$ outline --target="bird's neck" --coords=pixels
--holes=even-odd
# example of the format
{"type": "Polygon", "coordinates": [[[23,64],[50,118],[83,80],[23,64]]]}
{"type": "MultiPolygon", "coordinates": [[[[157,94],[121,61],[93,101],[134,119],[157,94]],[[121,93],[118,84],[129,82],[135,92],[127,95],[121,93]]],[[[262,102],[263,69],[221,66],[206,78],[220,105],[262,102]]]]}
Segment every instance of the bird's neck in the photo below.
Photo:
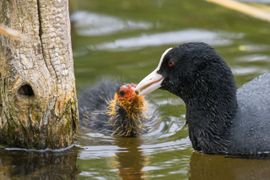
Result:
{"type": "Polygon", "coordinates": [[[230,128],[237,111],[237,106],[236,91],[234,87],[224,88],[218,89],[218,86],[213,88],[206,91],[201,91],[198,93],[198,97],[195,96],[185,100],[187,110],[186,115],[187,123],[189,127],[189,135],[194,149],[200,151],[207,153],[226,153],[229,142],[230,132],[230,128]]]}
{"type": "Polygon", "coordinates": [[[117,106],[116,114],[115,116],[111,116],[110,121],[113,127],[113,135],[124,136],[136,136],[142,133],[143,129],[143,124],[144,114],[141,112],[133,112],[132,114],[125,112],[127,111],[120,106],[117,106]]]}
{"type": "Polygon", "coordinates": [[[123,104],[118,101],[114,99],[109,103],[108,110],[108,114],[110,118],[110,122],[113,128],[113,135],[124,136],[136,136],[140,134],[143,130],[143,121],[145,118],[145,112],[144,114],[145,109],[145,105],[143,101],[134,101],[130,104],[126,104],[123,108],[123,104]]]}

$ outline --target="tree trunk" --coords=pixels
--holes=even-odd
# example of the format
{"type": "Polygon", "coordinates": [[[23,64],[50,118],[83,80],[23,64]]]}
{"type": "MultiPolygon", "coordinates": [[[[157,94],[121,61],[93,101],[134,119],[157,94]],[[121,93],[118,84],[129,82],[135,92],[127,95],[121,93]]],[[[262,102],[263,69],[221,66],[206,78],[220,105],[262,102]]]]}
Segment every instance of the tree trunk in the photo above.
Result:
{"type": "Polygon", "coordinates": [[[70,25],[68,9],[68,0],[0,0],[0,23],[21,33],[21,40],[15,40],[5,36],[0,37],[0,138],[0,142],[12,146],[28,148],[36,148],[40,149],[49,148],[53,149],[67,147],[73,143],[78,121],[77,104],[70,35],[70,25]]]}

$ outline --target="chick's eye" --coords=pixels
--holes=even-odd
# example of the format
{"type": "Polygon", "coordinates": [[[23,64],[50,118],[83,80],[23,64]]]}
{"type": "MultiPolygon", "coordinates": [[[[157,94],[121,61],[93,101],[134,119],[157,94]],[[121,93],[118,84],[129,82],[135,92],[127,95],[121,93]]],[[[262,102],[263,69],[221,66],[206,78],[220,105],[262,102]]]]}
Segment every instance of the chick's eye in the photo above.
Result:
{"type": "Polygon", "coordinates": [[[175,60],[171,59],[169,59],[167,63],[167,65],[170,69],[171,68],[175,66],[175,60]]]}
{"type": "Polygon", "coordinates": [[[125,92],[123,91],[119,91],[119,95],[123,97],[125,94],[125,92]]]}

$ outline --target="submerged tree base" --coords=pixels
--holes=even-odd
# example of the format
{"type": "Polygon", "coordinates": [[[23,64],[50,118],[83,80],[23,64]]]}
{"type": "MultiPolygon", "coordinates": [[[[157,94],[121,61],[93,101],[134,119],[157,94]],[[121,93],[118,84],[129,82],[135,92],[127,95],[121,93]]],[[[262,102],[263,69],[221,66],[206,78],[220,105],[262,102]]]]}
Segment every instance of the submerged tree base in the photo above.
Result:
{"type": "Polygon", "coordinates": [[[22,35],[22,38],[13,39],[8,36],[0,36],[0,143],[15,147],[42,149],[51,148],[53,149],[67,147],[73,143],[77,129],[78,118],[74,71],[72,57],[69,14],[68,9],[68,1],[40,0],[31,0],[24,1],[17,0],[13,1],[0,1],[0,22],[22,35]]]}

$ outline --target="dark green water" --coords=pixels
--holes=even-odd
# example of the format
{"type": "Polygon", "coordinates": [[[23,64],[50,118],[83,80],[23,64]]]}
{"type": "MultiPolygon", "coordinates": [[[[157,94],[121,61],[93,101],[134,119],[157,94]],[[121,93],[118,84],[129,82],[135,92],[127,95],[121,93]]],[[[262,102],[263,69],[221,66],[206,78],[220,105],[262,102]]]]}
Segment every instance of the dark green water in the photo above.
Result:
{"type": "MultiPolygon", "coordinates": [[[[89,1],[83,0],[73,1],[72,5],[72,32],[75,68],[78,92],[87,86],[93,85],[102,79],[119,79],[125,82],[138,82],[156,66],[163,51],[169,47],[188,41],[204,41],[214,46],[232,68],[238,86],[261,74],[270,70],[270,24],[206,2],[197,0],[182,1],[178,0],[150,0],[146,1],[138,0],[93,0],[89,1]]],[[[97,133],[91,133],[81,134],[78,139],[78,147],[64,153],[36,153],[9,151],[0,150],[0,179],[95,179],[99,180],[108,179],[188,179],[196,180],[201,179],[207,180],[212,179],[270,179],[270,160],[247,160],[226,158],[222,156],[213,156],[200,154],[192,151],[185,125],[185,107],[180,99],[166,92],[158,90],[148,97],[158,106],[161,115],[160,122],[155,125],[149,133],[137,138],[116,138],[97,133]]]]}

